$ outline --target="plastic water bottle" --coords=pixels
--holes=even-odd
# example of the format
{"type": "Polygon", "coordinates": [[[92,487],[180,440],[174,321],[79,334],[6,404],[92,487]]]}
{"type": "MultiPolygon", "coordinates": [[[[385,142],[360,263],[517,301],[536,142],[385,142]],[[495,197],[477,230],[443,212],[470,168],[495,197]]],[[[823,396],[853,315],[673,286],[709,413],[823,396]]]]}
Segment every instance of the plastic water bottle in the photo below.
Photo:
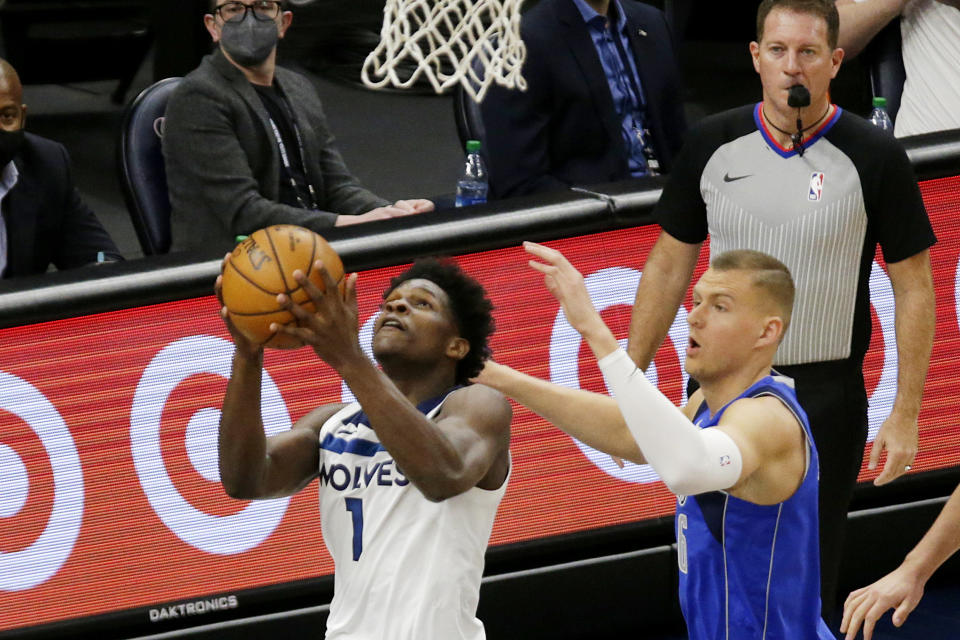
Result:
{"type": "Polygon", "coordinates": [[[894,126],[886,110],[886,98],[882,97],[873,97],[873,109],[869,117],[869,121],[875,126],[884,131],[889,131],[892,135],[894,126]]]}
{"type": "Polygon", "coordinates": [[[481,143],[477,140],[468,140],[466,144],[467,155],[464,170],[457,183],[455,206],[460,207],[483,203],[487,202],[488,182],[486,167],[479,153],[481,143]]]}

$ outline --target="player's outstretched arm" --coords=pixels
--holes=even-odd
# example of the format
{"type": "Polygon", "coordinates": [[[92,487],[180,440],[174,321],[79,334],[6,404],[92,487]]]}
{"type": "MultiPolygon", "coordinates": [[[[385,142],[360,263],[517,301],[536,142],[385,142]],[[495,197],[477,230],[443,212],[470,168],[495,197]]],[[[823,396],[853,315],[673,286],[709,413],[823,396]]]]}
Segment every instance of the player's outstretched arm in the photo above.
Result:
{"type": "Polygon", "coordinates": [[[430,500],[441,501],[464,492],[473,487],[496,488],[505,480],[508,470],[509,427],[512,415],[509,403],[498,391],[482,385],[474,385],[455,391],[448,396],[436,420],[427,419],[405,396],[390,379],[371,362],[361,350],[357,334],[356,273],[349,276],[342,296],[322,264],[318,263],[328,294],[320,291],[298,270],[293,276],[304,288],[315,305],[316,312],[311,314],[282,295],[277,298],[297,318],[298,326],[277,326],[276,330],[292,335],[313,347],[318,356],[335,369],[348,384],[367,415],[381,443],[390,453],[406,477],[430,500]]]}
{"type": "Polygon", "coordinates": [[[895,626],[901,626],[922,598],[925,585],[936,569],[960,548],[960,485],[954,491],[931,528],[898,568],[873,584],[850,593],[845,603],[840,631],[846,634],[846,640],[853,640],[862,626],[864,640],[870,640],[877,620],[889,609],[895,609],[892,619],[895,626]]]}
{"type": "Polygon", "coordinates": [[[542,245],[526,242],[524,248],[543,262],[530,261],[530,266],[544,274],[546,287],[559,300],[568,321],[585,339],[598,359],[600,369],[632,436],[647,462],[652,465],[671,491],[680,495],[692,495],[706,491],[729,488],[739,481],[742,459],[736,443],[720,429],[700,429],[650,382],[621,347],[593,306],[581,275],[560,252],[542,245]]]}
{"type": "Polygon", "coordinates": [[[221,301],[221,314],[236,344],[231,375],[223,403],[219,428],[218,447],[219,472],[225,492],[231,497],[240,499],[269,498],[290,495],[301,488],[317,475],[319,463],[317,437],[325,413],[330,415],[337,410],[337,406],[326,407],[312,413],[299,422],[290,431],[266,438],[261,418],[261,399],[260,394],[263,359],[263,348],[248,341],[230,322],[221,298],[221,277],[217,278],[214,290],[221,301]]]}
{"type": "Polygon", "coordinates": [[[639,448],[628,430],[615,400],[608,396],[581,390],[570,389],[517,371],[507,366],[488,360],[476,381],[497,390],[533,411],[555,426],[593,448],[639,464],[646,462],[639,448]]]}

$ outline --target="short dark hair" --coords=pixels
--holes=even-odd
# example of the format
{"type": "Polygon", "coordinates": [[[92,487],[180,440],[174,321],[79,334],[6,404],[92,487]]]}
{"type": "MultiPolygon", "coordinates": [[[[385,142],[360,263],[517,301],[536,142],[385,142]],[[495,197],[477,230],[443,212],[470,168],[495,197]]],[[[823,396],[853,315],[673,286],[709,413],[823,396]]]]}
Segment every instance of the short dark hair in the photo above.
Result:
{"type": "Polygon", "coordinates": [[[765,22],[770,12],[775,9],[782,9],[804,14],[808,14],[822,18],[826,23],[828,44],[832,50],[837,47],[839,36],[839,15],[834,0],[763,0],[759,6],[757,16],[757,42],[761,42],[763,37],[765,22]]]}
{"type": "Polygon", "coordinates": [[[384,300],[395,289],[404,282],[415,279],[429,280],[438,286],[446,293],[450,303],[449,307],[455,321],[460,336],[469,342],[470,349],[467,355],[457,363],[455,378],[457,384],[465,384],[482,370],[484,361],[492,355],[487,341],[494,331],[495,325],[492,314],[493,306],[481,284],[462,271],[458,265],[452,261],[427,258],[416,260],[409,269],[391,280],[389,287],[384,293],[384,300]]]}

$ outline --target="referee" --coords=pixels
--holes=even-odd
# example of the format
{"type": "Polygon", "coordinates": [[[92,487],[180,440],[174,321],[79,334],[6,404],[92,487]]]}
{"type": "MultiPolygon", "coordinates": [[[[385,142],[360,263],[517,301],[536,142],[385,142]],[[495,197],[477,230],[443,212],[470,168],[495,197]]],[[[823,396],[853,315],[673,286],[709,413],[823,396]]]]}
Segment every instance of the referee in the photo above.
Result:
{"type": "Polygon", "coordinates": [[[709,234],[711,255],[734,249],[753,249],[777,257],[792,271],[798,289],[792,327],[780,347],[774,364],[780,372],[794,378],[798,397],[808,415],[821,462],[820,507],[822,601],[825,618],[834,610],[847,509],[862,461],[867,432],[867,399],[861,365],[870,340],[869,276],[877,244],[881,247],[894,290],[898,357],[897,393],[891,414],[882,425],[870,453],[870,468],[876,468],[884,448],[888,456],[876,484],[888,483],[909,470],[917,451],[917,422],[935,326],[935,305],[928,250],[936,241],[906,154],[895,138],[829,102],[829,86],[844,57],[837,45],[839,20],[833,0],[763,0],[757,13],[757,41],[750,44],[751,59],[761,79],[763,101],[706,118],[689,136],[654,213],[662,231],[646,262],[633,309],[628,353],[642,369],[648,367],[683,300],[704,241],[709,234]]]}

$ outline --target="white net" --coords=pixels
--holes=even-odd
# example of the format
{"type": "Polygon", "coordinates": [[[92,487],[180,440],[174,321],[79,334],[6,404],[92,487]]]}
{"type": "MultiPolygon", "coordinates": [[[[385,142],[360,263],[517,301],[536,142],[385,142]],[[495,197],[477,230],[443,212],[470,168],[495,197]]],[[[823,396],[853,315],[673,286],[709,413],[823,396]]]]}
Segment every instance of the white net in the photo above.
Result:
{"type": "Polygon", "coordinates": [[[478,103],[492,83],[524,90],[526,85],[520,73],[526,50],[520,35],[520,7],[522,0],[386,0],[380,43],[367,57],[362,68],[362,81],[371,88],[385,87],[409,88],[423,75],[437,93],[442,93],[460,82],[478,103]]]}

